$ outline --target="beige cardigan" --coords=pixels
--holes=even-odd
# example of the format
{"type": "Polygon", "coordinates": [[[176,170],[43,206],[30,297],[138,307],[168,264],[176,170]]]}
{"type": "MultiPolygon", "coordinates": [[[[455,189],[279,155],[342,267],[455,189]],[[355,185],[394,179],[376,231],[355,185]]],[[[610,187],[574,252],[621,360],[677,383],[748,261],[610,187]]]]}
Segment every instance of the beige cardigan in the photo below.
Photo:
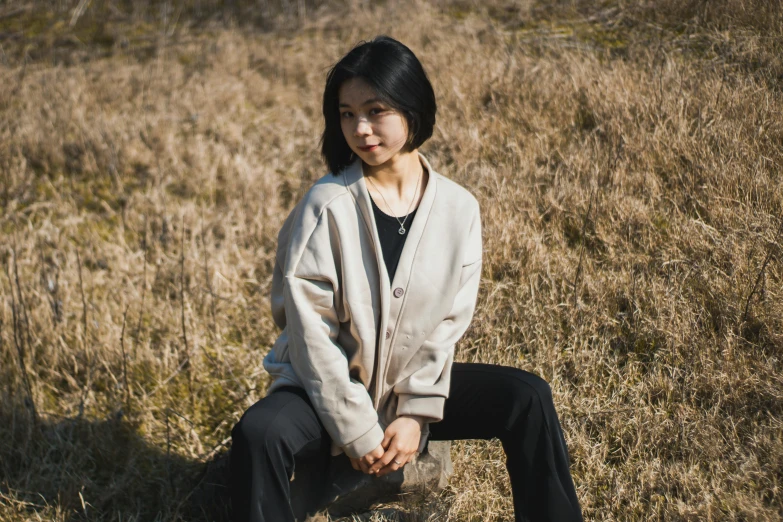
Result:
{"type": "MultiPolygon", "coordinates": [[[[448,395],[455,342],[465,333],[474,312],[480,277],[482,248],[479,207],[475,198],[461,186],[433,171],[425,157],[419,156],[431,175],[406,239],[394,280],[389,282],[360,159],[338,176],[327,174],[316,183],[290,213],[280,231],[271,294],[272,313],[276,323],[283,331],[264,360],[264,367],[274,379],[268,393],[286,385],[304,388],[333,442],[332,453],[360,457],[375,449],[382,442],[385,427],[400,415],[423,416],[428,423],[442,420],[445,399],[448,395]]],[[[426,427],[419,448],[425,443],[426,427]]]]}

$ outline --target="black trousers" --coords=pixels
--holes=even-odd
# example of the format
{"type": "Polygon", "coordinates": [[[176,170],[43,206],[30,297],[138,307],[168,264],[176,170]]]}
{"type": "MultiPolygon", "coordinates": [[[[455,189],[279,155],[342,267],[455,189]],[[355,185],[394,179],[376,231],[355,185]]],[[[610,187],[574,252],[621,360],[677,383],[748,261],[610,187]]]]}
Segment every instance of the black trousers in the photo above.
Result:
{"type": "MultiPolygon", "coordinates": [[[[430,440],[499,439],[505,451],[512,490],[516,521],[546,521],[569,522],[582,521],[581,511],[569,470],[569,457],[548,384],[542,379],[528,372],[510,367],[484,364],[454,363],[452,370],[450,395],[445,404],[443,421],[430,425],[430,440]]],[[[232,500],[235,521],[290,522],[297,517],[290,501],[290,481],[295,459],[309,459],[326,472],[329,465],[331,440],[302,389],[286,388],[272,393],[249,408],[232,431],[233,443],[230,456],[232,500]]]]}

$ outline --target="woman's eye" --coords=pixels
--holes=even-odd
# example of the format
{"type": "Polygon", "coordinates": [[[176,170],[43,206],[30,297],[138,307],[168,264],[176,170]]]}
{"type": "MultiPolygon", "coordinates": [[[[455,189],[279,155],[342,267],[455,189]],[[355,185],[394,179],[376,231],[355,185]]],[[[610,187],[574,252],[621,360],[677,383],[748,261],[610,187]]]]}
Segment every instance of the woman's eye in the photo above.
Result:
{"type": "Polygon", "coordinates": [[[370,110],[370,115],[377,115],[382,113],[383,111],[384,113],[384,109],[380,108],[374,108],[370,110]]]}
{"type": "Polygon", "coordinates": [[[346,119],[351,117],[352,115],[352,113],[351,113],[347,111],[341,113],[341,118],[346,119]]]}

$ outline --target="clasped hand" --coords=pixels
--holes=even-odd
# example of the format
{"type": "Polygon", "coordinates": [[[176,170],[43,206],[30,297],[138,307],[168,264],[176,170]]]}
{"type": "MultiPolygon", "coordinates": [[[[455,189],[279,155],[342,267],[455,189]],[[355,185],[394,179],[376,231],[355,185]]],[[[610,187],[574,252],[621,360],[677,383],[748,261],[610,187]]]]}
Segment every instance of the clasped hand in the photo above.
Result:
{"type": "Polygon", "coordinates": [[[353,468],[368,474],[372,474],[380,477],[397,470],[401,468],[413,458],[419,446],[423,421],[413,417],[399,417],[386,428],[383,441],[375,450],[360,458],[349,457],[353,468]]]}

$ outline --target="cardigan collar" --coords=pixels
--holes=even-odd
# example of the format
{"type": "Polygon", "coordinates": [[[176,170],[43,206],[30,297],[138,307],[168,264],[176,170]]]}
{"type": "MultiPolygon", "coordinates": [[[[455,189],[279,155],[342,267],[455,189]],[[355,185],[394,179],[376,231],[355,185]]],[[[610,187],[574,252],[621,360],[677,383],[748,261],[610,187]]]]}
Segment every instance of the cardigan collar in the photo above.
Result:
{"type": "MultiPolygon", "coordinates": [[[[381,248],[370,197],[363,172],[362,159],[358,158],[343,171],[343,177],[346,187],[352,195],[360,210],[371,235],[374,240],[374,244],[379,267],[379,274],[382,285],[381,292],[387,291],[392,282],[388,278],[383,259],[381,248]]],[[[437,181],[440,175],[435,172],[426,158],[419,152],[419,159],[429,174],[428,182],[418,206],[415,218],[409,227],[408,234],[398,265],[398,273],[402,267],[406,280],[416,249],[421,238],[435,198],[437,181]]],[[[398,279],[397,274],[394,281],[398,279]]]]}

